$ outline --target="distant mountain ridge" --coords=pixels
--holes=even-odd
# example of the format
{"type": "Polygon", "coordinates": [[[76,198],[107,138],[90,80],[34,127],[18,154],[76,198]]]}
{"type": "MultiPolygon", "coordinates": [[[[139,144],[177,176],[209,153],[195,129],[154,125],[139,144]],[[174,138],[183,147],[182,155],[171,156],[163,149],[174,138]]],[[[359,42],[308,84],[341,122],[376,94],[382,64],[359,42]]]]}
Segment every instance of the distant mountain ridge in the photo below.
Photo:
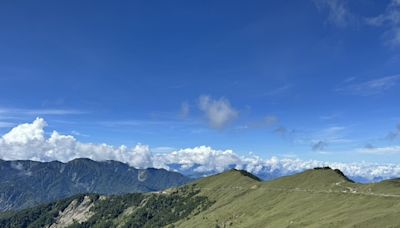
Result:
{"type": "Polygon", "coordinates": [[[99,162],[84,158],[80,158],[64,163],[56,161],[48,162],[41,162],[26,160],[8,161],[0,160],[0,211],[20,209],[37,205],[43,203],[68,197],[82,193],[117,194],[136,192],[146,192],[157,191],[186,183],[191,180],[179,173],[167,171],[168,170],[151,168],[145,169],[138,169],[131,167],[127,164],[115,161],[103,161],[99,162]]]}

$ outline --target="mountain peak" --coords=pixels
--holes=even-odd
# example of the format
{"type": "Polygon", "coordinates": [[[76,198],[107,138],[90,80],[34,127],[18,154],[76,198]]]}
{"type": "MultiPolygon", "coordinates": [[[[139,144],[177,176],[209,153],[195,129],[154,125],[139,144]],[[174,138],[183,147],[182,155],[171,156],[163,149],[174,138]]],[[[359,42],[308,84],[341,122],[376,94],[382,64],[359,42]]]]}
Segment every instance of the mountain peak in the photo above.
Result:
{"type": "Polygon", "coordinates": [[[232,169],[227,171],[217,174],[203,178],[195,183],[206,189],[233,188],[240,186],[241,187],[245,187],[245,188],[253,186],[253,185],[258,183],[261,181],[259,178],[248,172],[243,170],[232,169]]]}
{"type": "Polygon", "coordinates": [[[337,169],[333,169],[329,167],[319,167],[312,169],[304,171],[304,172],[280,178],[267,183],[265,184],[272,186],[284,186],[288,188],[321,189],[329,189],[333,186],[338,185],[338,183],[354,183],[346,176],[341,171],[337,169]]]}
{"type": "Polygon", "coordinates": [[[262,181],[262,180],[253,174],[245,170],[234,169],[230,169],[232,170],[226,172],[230,173],[228,172],[237,173],[243,176],[248,177],[254,180],[258,181],[262,181]]]}
{"type": "Polygon", "coordinates": [[[331,167],[327,166],[323,167],[315,167],[313,170],[315,171],[313,172],[318,171],[322,171],[320,170],[325,171],[323,170],[328,171],[325,173],[330,173],[334,174],[332,172],[336,173],[338,176],[349,182],[354,182],[354,181],[347,177],[341,170],[337,169],[332,169],[331,167]]]}

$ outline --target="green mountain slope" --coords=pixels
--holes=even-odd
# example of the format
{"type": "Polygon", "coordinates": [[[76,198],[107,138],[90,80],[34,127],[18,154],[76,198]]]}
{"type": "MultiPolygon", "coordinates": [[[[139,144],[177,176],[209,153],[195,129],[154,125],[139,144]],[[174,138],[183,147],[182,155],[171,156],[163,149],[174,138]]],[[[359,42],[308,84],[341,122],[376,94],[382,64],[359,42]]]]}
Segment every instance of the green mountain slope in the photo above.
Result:
{"type": "Polygon", "coordinates": [[[216,175],[201,179],[185,186],[156,193],[132,194],[121,196],[104,197],[97,195],[81,196],[19,212],[0,215],[0,227],[21,227],[21,220],[28,224],[53,227],[169,227],[322,227],[400,227],[400,220],[398,215],[400,211],[400,182],[396,179],[373,184],[358,184],[351,181],[339,171],[327,168],[306,171],[302,173],[267,182],[262,182],[256,177],[244,171],[233,170],[216,175]]]}
{"type": "Polygon", "coordinates": [[[302,173],[268,182],[259,182],[251,178],[240,177],[240,172],[228,172],[220,179],[215,176],[207,180],[199,181],[203,188],[200,193],[208,196],[216,201],[209,209],[187,220],[176,223],[177,227],[263,227],[396,227],[400,226],[398,215],[400,211],[400,188],[396,188],[390,180],[377,184],[358,184],[351,181],[339,171],[325,168],[326,169],[309,170],[302,173]],[[232,181],[237,178],[238,182],[232,181]]]}
{"type": "Polygon", "coordinates": [[[156,191],[187,183],[190,179],[180,174],[161,169],[136,169],[120,162],[112,161],[97,162],[89,159],[76,159],[67,163],[55,162],[13,161],[6,161],[0,160],[0,211],[20,209],[63,198],[82,193],[117,194],[121,194],[135,192],[145,192],[156,191]]]}

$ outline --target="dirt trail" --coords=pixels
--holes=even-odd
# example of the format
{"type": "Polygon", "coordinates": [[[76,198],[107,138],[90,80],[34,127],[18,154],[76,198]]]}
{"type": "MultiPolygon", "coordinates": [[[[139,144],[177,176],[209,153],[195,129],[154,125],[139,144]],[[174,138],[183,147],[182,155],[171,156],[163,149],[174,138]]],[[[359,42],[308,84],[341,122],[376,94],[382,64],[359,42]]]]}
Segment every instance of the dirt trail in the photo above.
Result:
{"type": "MultiPolygon", "coordinates": [[[[333,189],[325,190],[315,190],[311,189],[295,188],[280,188],[266,187],[262,187],[263,189],[273,191],[295,192],[306,192],[311,193],[338,194],[344,194],[363,195],[368,196],[383,197],[387,197],[400,198],[400,194],[386,194],[382,193],[366,192],[360,192],[350,187],[345,187],[345,189],[341,190],[331,190],[333,189]]],[[[252,188],[236,186],[234,187],[220,188],[218,189],[237,190],[253,190],[256,188],[252,188]]],[[[216,189],[212,188],[202,188],[200,189],[206,190],[210,190],[214,191],[216,189]]]]}

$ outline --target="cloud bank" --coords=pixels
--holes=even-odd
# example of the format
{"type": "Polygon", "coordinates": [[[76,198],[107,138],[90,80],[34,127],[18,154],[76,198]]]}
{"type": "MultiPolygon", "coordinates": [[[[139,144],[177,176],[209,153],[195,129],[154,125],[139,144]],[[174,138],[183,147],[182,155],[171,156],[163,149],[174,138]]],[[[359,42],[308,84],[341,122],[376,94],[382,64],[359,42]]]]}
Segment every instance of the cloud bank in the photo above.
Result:
{"type": "MultiPolygon", "coordinates": [[[[44,119],[38,118],[31,123],[27,123],[16,126],[0,138],[0,158],[6,160],[26,159],[40,161],[48,161],[57,160],[65,162],[76,158],[83,157],[95,160],[115,160],[127,163],[134,167],[141,168],[154,167],[177,171],[193,176],[202,176],[212,174],[233,168],[244,169],[266,179],[282,176],[321,166],[329,166],[340,169],[347,175],[358,180],[369,181],[376,181],[400,176],[400,165],[392,164],[350,163],[336,163],[311,160],[290,159],[273,157],[266,159],[253,155],[238,155],[232,150],[218,150],[207,146],[203,146],[163,152],[152,151],[148,145],[139,144],[131,148],[122,145],[118,147],[105,144],[82,143],[70,135],[63,135],[55,131],[46,136],[45,129],[47,124],[44,119]]],[[[400,152],[397,146],[394,152],[400,152]]],[[[374,152],[381,152],[377,147],[374,152]]],[[[393,151],[385,151],[384,153],[393,151]]]]}

